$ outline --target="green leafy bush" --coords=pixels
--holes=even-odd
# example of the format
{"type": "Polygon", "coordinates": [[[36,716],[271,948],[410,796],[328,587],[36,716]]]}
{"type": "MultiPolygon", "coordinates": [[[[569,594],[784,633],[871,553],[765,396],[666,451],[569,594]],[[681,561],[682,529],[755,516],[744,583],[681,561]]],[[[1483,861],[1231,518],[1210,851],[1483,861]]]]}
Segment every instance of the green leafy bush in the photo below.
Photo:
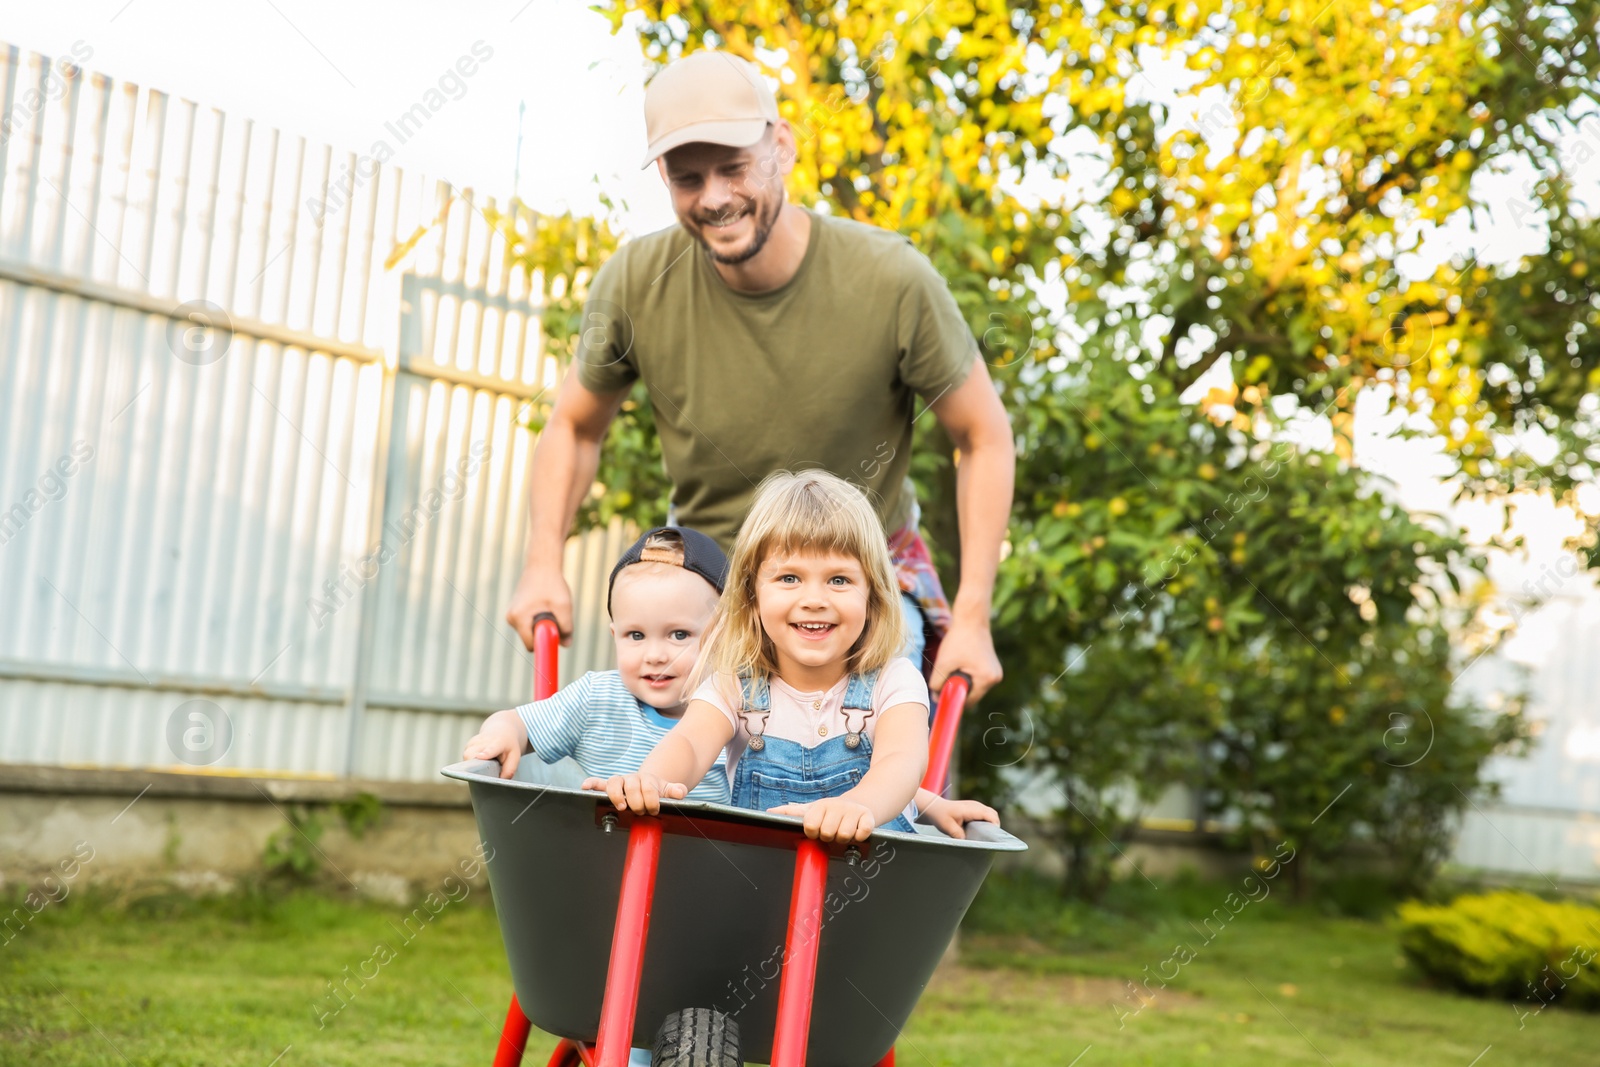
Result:
{"type": "Polygon", "coordinates": [[[1408,957],[1428,975],[1453,987],[1481,995],[1547,1003],[1558,998],[1571,1005],[1593,1009],[1600,1006],[1600,909],[1569,902],[1550,902],[1523,892],[1503,891],[1458,898],[1447,906],[1409,902],[1400,908],[1401,946],[1408,957]]]}

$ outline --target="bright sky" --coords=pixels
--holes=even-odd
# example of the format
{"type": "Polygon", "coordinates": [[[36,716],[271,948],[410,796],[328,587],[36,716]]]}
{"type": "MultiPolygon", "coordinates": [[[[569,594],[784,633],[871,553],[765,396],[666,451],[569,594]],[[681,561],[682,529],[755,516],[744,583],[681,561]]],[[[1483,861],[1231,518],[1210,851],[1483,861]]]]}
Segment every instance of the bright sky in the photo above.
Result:
{"type": "MultiPolygon", "coordinates": [[[[573,0],[462,0],[447,7],[436,0],[343,0],[88,0],[76,3],[0,0],[0,40],[54,56],[92,51],[84,66],[342,148],[366,151],[391,122],[439,87],[452,101],[398,150],[393,163],[503,198],[512,191],[519,103],[526,103],[518,192],[537,209],[597,210],[596,179],[625,209],[620,222],[633,235],[673,224],[667,194],[654,169],[639,169],[645,143],[641,103],[646,66],[632,32],[612,36],[605,20],[573,0]],[[474,75],[460,79],[455,64],[478,50],[474,75]]],[[[1448,511],[1450,490],[1438,477],[1444,463],[1427,442],[1397,442],[1374,397],[1356,424],[1362,465],[1395,479],[1402,500],[1415,509],[1448,511]]],[[[1474,223],[1478,261],[1498,264],[1543,249],[1543,229],[1515,216],[1508,206],[1526,174],[1487,179],[1478,193],[1489,206],[1474,223]]],[[[1531,539],[1528,561],[1501,561],[1498,584],[1514,593],[1526,575],[1548,570],[1569,519],[1545,503],[1529,501],[1518,515],[1531,539]]],[[[1189,82],[1178,65],[1146,49],[1139,91],[1170,107],[1174,124],[1211,101],[1178,98],[1189,82]]],[[[1420,272],[1469,247],[1465,220],[1423,240],[1413,263],[1420,272]]],[[[1592,120],[1570,146],[1575,171],[1600,178],[1600,124],[1592,120]]],[[[1093,183],[1093,162],[1085,158],[1070,187],[1080,189],[1093,183]]],[[[1486,530],[1490,514],[1469,509],[1456,516],[1486,530]]],[[[1575,578],[1553,591],[1570,596],[1589,586],[1588,578],[1575,578]]],[[[1215,141],[1231,144],[1238,132],[1218,126],[1215,141]]],[[[1060,188],[1025,181],[1032,191],[1049,196],[1060,188]]],[[[1310,438],[1326,432],[1326,425],[1307,428],[1310,438]]],[[[1600,512],[1600,491],[1587,504],[1600,512]]]]}
{"type": "Polygon", "coordinates": [[[445,80],[450,103],[398,150],[392,163],[502,198],[512,192],[520,103],[525,102],[520,194],[539,209],[596,209],[594,176],[630,208],[623,221],[631,233],[647,232],[674,222],[665,190],[655,171],[639,169],[645,143],[642,115],[643,56],[630,32],[613,37],[605,20],[574,0],[386,0],[382,3],[317,0],[100,0],[70,3],[0,0],[0,41],[54,56],[93,51],[83,66],[335,146],[365,152],[392,122],[445,80]],[[452,68],[477,45],[493,51],[471,77],[461,78],[452,68]]]}

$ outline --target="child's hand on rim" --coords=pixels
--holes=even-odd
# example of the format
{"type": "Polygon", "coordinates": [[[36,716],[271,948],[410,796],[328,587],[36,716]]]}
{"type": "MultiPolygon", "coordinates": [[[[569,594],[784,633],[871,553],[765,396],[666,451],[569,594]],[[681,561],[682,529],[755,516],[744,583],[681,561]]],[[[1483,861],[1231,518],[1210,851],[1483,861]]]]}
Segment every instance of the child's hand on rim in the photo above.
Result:
{"type": "Polygon", "coordinates": [[[491,716],[477,734],[470,738],[464,747],[462,759],[467,760],[492,760],[500,763],[500,779],[508,779],[514,777],[522,755],[522,739],[512,730],[504,726],[496,716],[491,716]]]}
{"type": "Polygon", "coordinates": [[[984,821],[1000,826],[999,813],[993,808],[974,800],[942,800],[930,807],[927,813],[929,818],[937,828],[947,836],[954,839],[965,839],[964,824],[974,821],[984,821]]]}
{"type": "Polygon", "coordinates": [[[767,809],[768,813],[802,818],[806,836],[823,842],[844,841],[865,841],[876,826],[874,815],[866,805],[841,797],[833,797],[807,803],[789,803],[767,809]]]}
{"type": "Polygon", "coordinates": [[[581,784],[582,789],[605,792],[618,810],[628,810],[635,814],[659,815],[661,799],[685,799],[689,788],[680,782],[665,782],[656,775],[648,773],[635,773],[626,775],[615,775],[607,779],[588,777],[581,784]]]}

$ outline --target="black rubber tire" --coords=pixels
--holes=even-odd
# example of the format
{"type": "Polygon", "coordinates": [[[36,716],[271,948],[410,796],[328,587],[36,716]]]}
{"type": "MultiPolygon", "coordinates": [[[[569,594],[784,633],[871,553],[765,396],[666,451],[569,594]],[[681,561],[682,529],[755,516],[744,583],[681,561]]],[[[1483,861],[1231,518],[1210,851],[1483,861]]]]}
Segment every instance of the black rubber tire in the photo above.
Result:
{"type": "Polygon", "coordinates": [[[652,1059],[653,1067],[741,1067],[742,1061],[738,1023],[733,1017],[709,1008],[686,1008],[668,1015],[657,1030],[652,1059]]]}

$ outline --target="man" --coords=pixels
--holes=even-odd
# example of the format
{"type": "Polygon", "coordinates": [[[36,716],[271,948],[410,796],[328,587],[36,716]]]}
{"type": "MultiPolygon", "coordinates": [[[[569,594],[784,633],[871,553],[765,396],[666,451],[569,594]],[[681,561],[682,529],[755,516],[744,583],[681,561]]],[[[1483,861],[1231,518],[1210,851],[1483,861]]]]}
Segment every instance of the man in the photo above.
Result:
{"type": "Polygon", "coordinates": [[[672,518],[730,545],[759,480],[774,470],[820,467],[860,484],[874,501],[890,537],[913,634],[927,626],[940,641],[929,679],[935,691],[953,670],[966,670],[978,697],[1002,677],[990,630],[992,588],[1011,503],[1015,457],[1011,429],[967,325],[942,278],[906,238],[891,231],[809,211],[787,202],[784,181],[796,158],[794,133],[754,66],[725,52],[703,51],[673,62],[648,85],[645,102],[649,154],[668,186],[679,225],[629,242],[605,263],[590,286],[578,352],[532,458],[527,562],[506,617],[531,649],[533,616],[553,612],[564,636],[571,631],[571,596],[561,570],[564,543],[577,508],[594,480],[605,431],[636,379],[649,389],[672,491],[672,518]],[[953,605],[946,603],[917,528],[917,504],[908,476],[915,398],[921,395],[958,448],[957,504],[961,542],[960,582],[953,605]]]}

